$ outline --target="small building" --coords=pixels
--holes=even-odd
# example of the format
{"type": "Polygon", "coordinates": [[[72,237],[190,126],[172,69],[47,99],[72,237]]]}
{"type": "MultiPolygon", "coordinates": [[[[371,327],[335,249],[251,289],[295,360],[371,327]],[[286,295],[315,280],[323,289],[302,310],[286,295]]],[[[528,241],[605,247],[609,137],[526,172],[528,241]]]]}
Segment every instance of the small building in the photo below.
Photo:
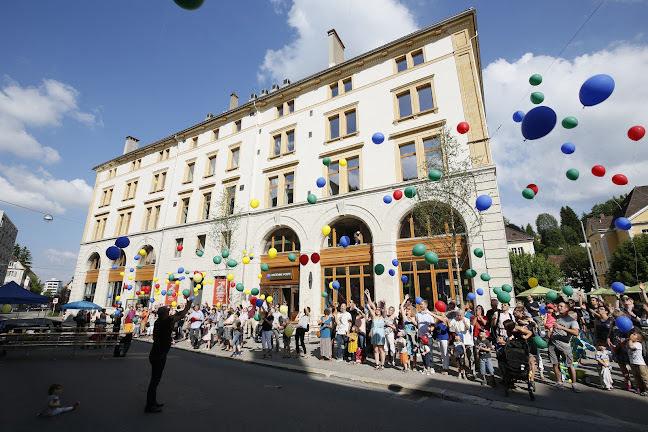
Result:
{"type": "Polygon", "coordinates": [[[7,273],[9,264],[12,258],[13,250],[18,231],[18,230],[8,217],[4,211],[0,211],[0,286],[10,281],[5,279],[7,273]]]}
{"type": "Polygon", "coordinates": [[[531,255],[535,254],[534,243],[534,238],[515,226],[510,224],[505,227],[507,244],[509,253],[512,252],[515,254],[521,254],[523,253],[531,255]]]}
{"type": "Polygon", "coordinates": [[[5,284],[13,281],[25,289],[30,289],[32,281],[38,278],[36,276],[32,271],[30,267],[26,266],[19,261],[15,256],[11,256],[11,260],[9,262],[4,283],[5,284]]]}

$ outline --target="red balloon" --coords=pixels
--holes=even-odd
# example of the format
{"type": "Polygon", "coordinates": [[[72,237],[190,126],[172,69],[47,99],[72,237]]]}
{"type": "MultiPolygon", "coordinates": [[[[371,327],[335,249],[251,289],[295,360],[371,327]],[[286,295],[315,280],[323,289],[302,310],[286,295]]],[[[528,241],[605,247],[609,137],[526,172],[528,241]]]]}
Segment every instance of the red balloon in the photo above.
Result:
{"type": "Polygon", "coordinates": [[[140,291],[136,291],[135,294],[139,296],[140,295],[140,291]]]}
{"type": "Polygon", "coordinates": [[[400,200],[402,198],[403,194],[404,193],[400,190],[397,190],[393,192],[393,196],[395,200],[400,200]]]}
{"type": "Polygon", "coordinates": [[[118,304],[114,304],[113,307],[116,308],[118,307],[118,304]]]}
{"type": "Polygon", "coordinates": [[[612,177],[612,182],[617,185],[626,185],[628,182],[628,180],[626,176],[622,174],[617,174],[612,177]]]}
{"type": "Polygon", "coordinates": [[[232,287],[232,288],[236,286],[236,283],[235,282],[231,282],[230,286],[232,287]]]}
{"type": "Polygon", "coordinates": [[[643,138],[645,134],[645,128],[641,126],[632,126],[628,131],[628,137],[632,140],[637,141],[643,138]]]}
{"type": "Polygon", "coordinates": [[[183,246],[182,245],[178,245],[177,247],[177,251],[181,251],[183,250],[183,246]]]}
{"type": "Polygon", "coordinates": [[[597,165],[593,167],[591,171],[593,175],[598,177],[602,177],[605,175],[606,171],[605,167],[601,165],[597,165]]]}
{"type": "Polygon", "coordinates": [[[257,297],[255,296],[251,296],[249,300],[249,301],[251,305],[255,305],[256,301],[257,301],[257,297]]]}
{"type": "Polygon", "coordinates": [[[446,304],[443,302],[439,300],[440,301],[435,302],[435,309],[439,312],[446,312],[447,308],[446,304]]]}
{"type": "Polygon", "coordinates": [[[309,259],[308,255],[304,254],[302,256],[301,254],[299,260],[302,265],[304,265],[308,264],[309,260],[309,259]]]}
{"type": "Polygon", "coordinates": [[[313,253],[311,256],[311,261],[315,264],[319,262],[320,260],[320,255],[317,253],[313,253]]]}
{"type": "Polygon", "coordinates": [[[525,187],[531,189],[532,189],[535,195],[537,195],[539,190],[538,186],[534,184],[530,184],[525,187]]]}
{"type": "Polygon", "coordinates": [[[156,284],[155,286],[156,288],[160,288],[160,284],[156,284]]]}
{"type": "Polygon", "coordinates": [[[469,124],[466,122],[462,122],[457,125],[457,130],[460,134],[464,134],[468,132],[470,127],[469,128],[469,124]]]}

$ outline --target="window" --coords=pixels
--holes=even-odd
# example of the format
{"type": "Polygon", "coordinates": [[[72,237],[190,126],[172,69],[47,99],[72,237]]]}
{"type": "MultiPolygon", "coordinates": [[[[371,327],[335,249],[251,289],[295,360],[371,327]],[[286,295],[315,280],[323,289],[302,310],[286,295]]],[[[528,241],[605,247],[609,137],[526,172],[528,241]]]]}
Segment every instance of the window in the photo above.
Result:
{"type": "Polygon", "coordinates": [[[331,94],[331,98],[333,98],[339,95],[339,88],[338,83],[335,83],[330,86],[331,94]]]}
{"type": "Polygon", "coordinates": [[[345,112],[346,128],[346,135],[351,134],[357,132],[356,114],[356,110],[351,110],[347,112],[345,112]]]}
{"type": "Polygon", "coordinates": [[[283,104],[277,107],[277,115],[278,117],[282,117],[284,114],[284,108],[283,104]]]}
{"type": "Polygon", "coordinates": [[[117,168],[113,168],[108,171],[107,179],[111,179],[115,177],[116,175],[117,168]]]}
{"type": "Polygon", "coordinates": [[[137,160],[131,162],[130,171],[133,171],[139,169],[141,166],[141,159],[137,159],[137,160]]]}
{"type": "Polygon", "coordinates": [[[332,161],[326,170],[327,183],[326,196],[334,196],[343,193],[356,191],[361,189],[360,157],[357,152],[343,158],[338,155],[339,159],[332,161]],[[346,162],[345,167],[340,163],[344,158],[346,162]]]}
{"type": "MultiPolygon", "coordinates": [[[[436,201],[425,201],[420,203],[422,211],[405,217],[402,221],[398,237],[400,239],[407,239],[438,236],[445,236],[452,235],[451,228],[453,221],[456,233],[466,233],[464,222],[457,211],[453,211],[449,205],[436,201]]],[[[516,248],[513,248],[514,253],[516,248]]]]}
{"type": "Polygon", "coordinates": [[[205,177],[212,176],[216,173],[216,163],[217,159],[216,155],[211,155],[213,156],[208,156],[205,177]]]}
{"type": "Polygon", "coordinates": [[[193,149],[197,148],[198,144],[198,137],[193,137],[195,138],[190,139],[189,145],[189,149],[193,149]]]}
{"type": "Polygon", "coordinates": [[[648,234],[648,229],[642,229],[642,234],[648,234]]]}
{"type": "Polygon", "coordinates": [[[110,205],[110,204],[112,197],[113,191],[113,187],[111,187],[103,190],[99,208],[100,207],[106,206],[110,205]]]}
{"type": "Polygon", "coordinates": [[[129,233],[129,228],[131,220],[132,215],[132,211],[126,211],[128,212],[123,212],[118,215],[118,223],[117,223],[115,235],[125,235],[129,233]]]}
{"type": "Polygon", "coordinates": [[[86,283],[85,286],[83,301],[93,302],[95,294],[97,283],[95,282],[92,283],[86,283]]]}
{"type": "Polygon", "coordinates": [[[352,77],[347,77],[330,84],[329,89],[329,97],[334,98],[342,94],[347,93],[353,90],[352,77]]]}
{"type": "Polygon", "coordinates": [[[170,149],[166,149],[161,151],[160,151],[158,155],[158,161],[168,160],[170,155],[170,149]]]}
{"type": "Polygon", "coordinates": [[[289,113],[293,113],[295,108],[294,105],[295,104],[294,100],[292,100],[287,102],[286,101],[287,111],[289,113]]]}
{"type": "Polygon", "coordinates": [[[103,238],[104,238],[106,224],[107,222],[107,215],[100,217],[98,217],[95,221],[95,229],[93,235],[93,240],[99,240],[103,238]]]}
{"type": "Polygon", "coordinates": [[[212,131],[212,141],[215,141],[219,139],[219,128],[217,128],[212,131]]]}
{"type": "Polygon", "coordinates": [[[242,120],[237,120],[239,121],[235,121],[234,126],[234,133],[239,132],[242,130],[242,120]]]}
{"type": "Polygon", "coordinates": [[[123,200],[133,199],[135,196],[137,188],[138,180],[132,180],[128,182],[127,181],[125,189],[123,200]]]}
{"type": "Polygon", "coordinates": [[[349,92],[353,89],[352,84],[352,82],[351,78],[346,78],[348,79],[343,80],[344,91],[345,93],[349,92]]]}
{"type": "Polygon", "coordinates": [[[152,205],[147,207],[145,212],[145,216],[143,230],[146,231],[157,229],[160,215],[161,211],[161,205],[152,205]]]}
{"type": "Polygon", "coordinates": [[[287,144],[287,152],[291,152],[294,151],[295,147],[295,141],[294,137],[295,133],[294,130],[293,130],[286,132],[287,144]]]}
{"type": "Polygon", "coordinates": [[[401,181],[406,181],[419,178],[425,178],[429,170],[434,169],[442,171],[445,169],[447,163],[442,144],[439,136],[440,126],[436,125],[426,127],[415,133],[404,135],[402,138],[396,137],[395,142],[398,147],[400,162],[400,173],[401,181]]]}
{"type": "Polygon", "coordinates": [[[278,118],[288,114],[290,114],[294,112],[294,98],[293,100],[287,101],[276,107],[276,117],[274,118],[278,118]]]}
{"type": "Polygon", "coordinates": [[[289,173],[284,175],[284,204],[292,204],[294,197],[294,173],[289,173]]]}
{"type": "Polygon", "coordinates": [[[274,156],[277,156],[281,154],[281,134],[273,137],[274,142],[273,153],[274,156]]]}
{"type": "Polygon", "coordinates": [[[175,246],[176,244],[174,255],[175,258],[180,258],[182,254],[183,240],[183,238],[177,238],[175,241],[175,246]]]}
{"type": "Polygon", "coordinates": [[[231,215],[233,214],[235,210],[236,196],[236,185],[232,185],[234,186],[226,186],[225,190],[226,202],[226,215],[231,215]]]}
{"type": "Polygon", "coordinates": [[[181,202],[180,215],[180,223],[183,224],[187,222],[190,202],[190,198],[188,196],[187,198],[183,198],[181,202]]]}
{"type": "Polygon", "coordinates": [[[268,238],[265,245],[264,253],[268,253],[269,249],[274,248],[279,252],[298,252],[300,249],[300,243],[298,237],[291,229],[284,228],[273,232],[268,238]]]}
{"type": "Polygon", "coordinates": [[[266,207],[270,208],[294,203],[294,190],[295,172],[284,169],[284,171],[276,171],[269,174],[266,184],[266,207]]]}
{"type": "Polygon", "coordinates": [[[240,147],[238,146],[230,149],[229,165],[229,170],[231,170],[235,169],[239,167],[239,163],[240,147]]]}
{"type": "Polygon", "coordinates": [[[327,141],[331,141],[348,137],[359,133],[358,117],[357,108],[357,103],[356,103],[325,114],[327,121],[327,141]]]}
{"type": "Polygon", "coordinates": [[[284,128],[284,129],[271,132],[271,144],[270,157],[277,157],[281,155],[290,153],[295,151],[295,126],[294,124],[284,128]]]}
{"type": "Polygon", "coordinates": [[[359,157],[355,157],[347,160],[347,176],[348,192],[356,191],[360,189],[359,166],[359,157]]]}
{"type": "Polygon", "coordinates": [[[408,53],[395,59],[395,73],[401,72],[409,68],[412,68],[424,63],[425,62],[423,50],[419,49],[408,53]]]}
{"type": "Polygon", "coordinates": [[[188,163],[186,168],[185,175],[184,183],[188,183],[193,182],[194,178],[195,164],[195,162],[192,162],[188,163]]]}
{"type": "Polygon", "coordinates": [[[164,190],[166,181],[167,172],[165,171],[166,172],[157,173],[153,175],[153,177],[151,187],[151,193],[158,192],[164,190]]]}
{"type": "Polygon", "coordinates": [[[203,195],[202,217],[203,220],[209,219],[210,215],[211,207],[212,194],[213,193],[209,192],[203,195]]]}
{"type": "Polygon", "coordinates": [[[330,139],[334,139],[339,138],[340,134],[339,121],[339,115],[335,115],[337,116],[330,117],[329,120],[329,129],[330,139]]]}
{"type": "Polygon", "coordinates": [[[394,96],[395,124],[400,120],[412,118],[416,118],[420,115],[439,111],[435,104],[436,98],[434,94],[433,75],[391,90],[394,96]]]}
{"type": "Polygon", "coordinates": [[[443,171],[444,167],[444,161],[440,138],[437,136],[422,138],[423,144],[424,156],[426,164],[426,172],[433,168],[438,170],[443,171]]]}
{"type": "Polygon", "coordinates": [[[202,235],[197,236],[197,241],[196,252],[201,251],[199,252],[204,252],[206,245],[206,235],[204,234],[202,235]]]}
{"type": "Polygon", "coordinates": [[[277,177],[272,177],[270,178],[269,179],[269,206],[272,207],[276,207],[278,204],[278,184],[279,178],[277,177]]]}
{"type": "Polygon", "coordinates": [[[142,248],[146,253],[146,255],[140,260],[142,265],[155,265],[156,263],[156,255],[153,248],[151,246],[147,245],[142,248]]]}
{"type": "Polygon", "coordinates": [[[418,177],[418,172],[416,158],[416,152],[414,143],[409,143],[401,146],[400,147],[401,173],[403,182],[404,181],[415,179],[418,177]]]}

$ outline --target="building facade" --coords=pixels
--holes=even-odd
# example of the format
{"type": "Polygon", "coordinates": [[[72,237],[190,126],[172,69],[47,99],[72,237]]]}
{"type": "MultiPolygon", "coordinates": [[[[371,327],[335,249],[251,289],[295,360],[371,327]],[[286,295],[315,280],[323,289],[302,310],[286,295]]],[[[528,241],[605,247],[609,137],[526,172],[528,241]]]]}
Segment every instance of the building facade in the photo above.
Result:
{"type": "Polygon", "coordinates": [[[531,255],[535,254],[534,242],[534,238],[525,232],[518,229],[517,227],[509,225],[505,227],[506,238],[509,252],[516,254],[521,254],[523,253],[531,255]]]}
{"type": "Polygon", "coordinates": [[[59,294],[62,288],[62,284],[60,280],[52,278],[53,279],[50,279],[45,282],[43,291],[42,295],[46,295],[55,296],[53,295],[59,294]]]}
{"type": "Polygon", "coordinates": [[[5,279],[13,253],[13,250],[18,231],[18,230],[8,217],[4,211],[0,211],[0,286],[10,281],[5,279]]]}
{"type": "Polygon", "coordinates": [[[24,265],[14,257],[12,256],[8,266],[7,275],[6,273],[5,283],[14,282],[26,289],[30,289],[31,285],[32,278],[35,278],[30,268],[24,265]]]}
{"type": "MultiPolygon", "coordinates": [[[[474,10],[468,10],[345,62],[343,45],[335,30],[329,32],[329,68],[292,84],[287,80],[239,106],[236,94],[231,95],[230,110],[141,148],[135,138],[127,137],[123,155],[95,167],[97,177],[69,301],[86,300],[109,306],[117,294],[128,302],[150,300],[140,287],[160,285],[160,291],[174,287],[164,282],[170,272],[180,278],[179,268],[208,274],[196,299],[204,303],[243,302],[247,296],[233,288],[226,278],[230,274],[247,289],[258,288],[277,303],[286,302],[292,316],[308,305],[316,318],[327,305],[352,299],[364,305],[364,290],[396,307],[405,294],[434,301],[458,298],[479,287],[486,292],[477,302],[487,304],[495,286],[512,282],[495,169],[491,158],[484,113],[481,68],[474,10]],[[454,248],[446,248],[448,237],[412,215],[417,198],[383,201],[384,196],[427,182],[426,161],[437,158],[450,165],[438,142],[443,130],[465,121],[471,128],[464,136],[455,133],[461,149],[458,157],[471,161],[469,172],[476,188],[453,209],[468,227],[479,221],[480,231],[457,236],[454,248]],[[130,243],[116,262],[109,261],[104,252],[120,236],[128,236],[130,243]],[[439,262],[432,265],[411,253],[418,242],[439,255],[439,262]],[[485,194],[492,196],[493,206],[480,214],[475,208],[475,197],[485,194]],[[468,268],[491,275],[490,282],[465,277],[468,268]],[[385,141],[374,145],[371,137],[380,131],[385,141]],[[470,252],[477,247],[487,251],[481,259],[470,252]],[[379,263],[387,269],[380,275],[373,271],[379,263]],[[231,255],[217,263],[225,248],[231,255]],[[343,236],[349,237],[351,245],[344,248],[343,236]],[[334,280],[341,284],[338,290],[330,288],[334,280]],[[322,227],[330,226],[331,232],[323,236],[322,227]],[[238,263],[234,268],[226,265],[232,258],[238,263]],[[269,271],[261,271],[261,264],[269,264],[269,271]],[[317,185],[319,177],[325,181],[323,188],[317,185]],[[272,247],[279,253],[270,259],[272,247]]],[[[179,290],[192,287],[191,279],[180,281],[179,290]]],[[[170,303],[171,298],[158,295],[155,301],[170,303]]]]}

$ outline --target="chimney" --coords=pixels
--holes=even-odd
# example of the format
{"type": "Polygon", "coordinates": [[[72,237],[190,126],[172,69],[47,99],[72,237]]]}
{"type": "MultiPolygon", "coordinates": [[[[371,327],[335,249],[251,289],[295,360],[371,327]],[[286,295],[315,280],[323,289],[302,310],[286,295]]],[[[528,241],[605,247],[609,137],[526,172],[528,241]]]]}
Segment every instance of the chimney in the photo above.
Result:
{"type": "Polygon", "coordinates": [[[342,42],[335,29],[328,30],[329,54],[329,67],[331,67],[341,63],[344,61],[344,50],[345,48],[342,42]]]}
{"type": "Polygon", "coordinates": [[[139,144],[139,140],[130,136],[127,136],[126,139],[123,154],[126,154],[131,152],[137,149],[139,144]]]}
{"type": "Polygon", "coordinates": [[[230,99],[230,110],[231,110],[238,107],[238,96],[235,92],[231,94],[230,99]]]}

